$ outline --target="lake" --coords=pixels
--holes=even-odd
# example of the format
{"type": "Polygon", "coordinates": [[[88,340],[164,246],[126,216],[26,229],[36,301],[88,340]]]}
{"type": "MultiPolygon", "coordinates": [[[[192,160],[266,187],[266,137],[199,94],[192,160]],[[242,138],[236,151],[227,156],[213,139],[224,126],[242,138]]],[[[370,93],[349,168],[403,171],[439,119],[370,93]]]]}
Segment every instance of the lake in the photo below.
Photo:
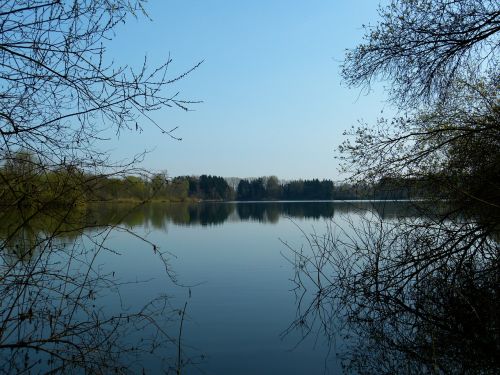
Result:
{"type": "Polygon", "coordinates": [[[127,279],[132,275],[140,279],[153,279],[126,293],[132,302],[144,295],[143,288],[147,289],[149,299],[156,293],[168,293],[172,298],[171,303],[178,308],[188,301],[186,312],[189,319],[184,323],[183,337],[185,344],[194,349],[189,351],[194,356],[202,353],[204,358],[198,366],[190,366],[188,373],[198,373],[217,374],[319,374],[325,372],[325,364],[331,373],[338,373],[338,365],[323,339],[311,337],[302,343],[300,333],[283,334],[296,317],[296,297],[292,290],[293,265],[287,260],[291,255],[282,240],[299,247],[305,242],[301,231],[324,231],[326,221],[348,215],[359,215],[359,208],[369,209],[376,208],[384,217],[407,211],[409,206],[399,203],[311,202],[270,202],[265,203],[204,203],[196,205],[176,204],[169,205],[153,204],[133,211],[121,223],[158,245],[160,250],[170,252],[169,262],[180,284],[192,286],[191,288],[175,288],[168,282],[164,270],[149,247],[125,233],[113,233],[107,241],[109,247],[121,250],[123,256],[103,259],[103,264],[113,268],[118,276],[127,279]]]}
{"type": "MultiPolygon", "coordinates": [[[[82,360],[93,358],[89,366],[109,366],[118,372],[209,374],[336,374],[343,370],[336,354],[344,349],[347,338],[323,335],[321,323],[297,322],[299,308],[314,298],[314,284],[309,292],[298,292],[295,276],[297,261],[294,252],[309,247],[305,234],[326,233],[330,223],[349,223],[342,235],[349,235],[360,219],[368,215],[390,221],[396,218],[419,216],[410,202],[208,202],[196,204],[177,204],[155,203],[143,205],[109,204],[92,206],[74,218],[64,218],[73,228],[60,228],[56,215],[41,220],[15,237],[2,232],[11,254],[3,257],[4,275],[24,275],[27,269],[54,273],[57,277],[40,279],[41,287],[35,283],[21,292],[3,283],[3,319],[7,322],[5,309],[13,295],[17,296],[14,304],[19,311],[16,325],[4,324],[3,330],[13,337],[25,335],[24,343],[36,335],[60,338],[63,332],[67,340],[89,350],[82,354],[82,360]],[[48,256],[36,248],[42,246],[55,250],[48,256]],[[19,248],[29,246],[30,252],[19,255],[19,248]],[[19,304],[21,294],[30,303],[19,304]],[[81,331],[82,320],[89,328],[81,331]]],[[[7,372],[33,366],[33,372],[51,370],[60,365],[44,352],[37,349],[37,354],[13,360],[3,353],[2,361],[10,362],[7,372]]],[[[80,354],[72,353],[67,342],[54,343],[53,350],[70,353],[74,361],[80,354]]]]}

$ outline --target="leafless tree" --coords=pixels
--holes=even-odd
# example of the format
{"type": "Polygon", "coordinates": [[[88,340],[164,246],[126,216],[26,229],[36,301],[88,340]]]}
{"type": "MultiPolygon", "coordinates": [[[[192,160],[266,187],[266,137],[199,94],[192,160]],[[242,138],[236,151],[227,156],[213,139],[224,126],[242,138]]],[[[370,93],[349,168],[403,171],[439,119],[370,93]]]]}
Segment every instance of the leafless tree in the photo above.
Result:
{"type": "MultiPolygon", "coordinates": [[[[168,56],[160,66],[150,68],[146,59],[137,71],[126,65],[118,65],[106,53],[106,42],[113,37],[116,26],[131,17],[147,16],[143,0],[0,0],[0,195],[2,199],[0,253],[0,368],[2,373],[137,373],[142,369],[136,355],[164,350],[165,372],[179,373],[186,362],[181,360],[179,337],[172,333],[171,324],[177,327],[186,310],[172,307],[163,295],[135,311],[109,312],[98,300],[108,293],[118,297],[122,285],[110,274],[101,272],[94,262],[101,252],[117,250],[107,248],[105,240],[110,231],[120,229],[116,224],[97,227],[81,218],[78,208],[102,175],[120,176],[140,172],[136,165],[137,158],[127,163],[114,163],[95,147],[105,131],[113,130],[118,135],[123,131],[140,131],[149,124],[168,137],[175,139],[174,128],[164,128],[154,121],[151,112],[170,107],[186,110],[195,101],[183,100],[176,91],[168,93],[170,86],[190,73],[198,64],[179,75],[171,76],[168,71],[173,60],[168,56]],[[57,172],[59,177],[51,182],[51,195],[37,185],[38,177],[57,172]],[[131,331],[142,331],[146,326],[150,334],[139,343],[127,338],[131,331]],[[167,346],[176,349],[169,358],[167,346]]],[[[167,275],[172,275],[165,256],[157,246],[145,240],[145,244],[165,264],[167,275]]]]}
{"type": "MultiPolygon", "coordinates": [[[[492,237],[491,232],[462,217],[457,217],[443,225],[438,212],[435,216],[405,217],[384,221],[375,211],[361,211],[342,220],[331,222],[326,233],[304,233],[307,244],[300,249],[289,245],[291,262],[295,267],[295,281],[298,305],[296,319],[283,334],[298,330],[303,336],[318,335],[334,348],[347,372],[365,374],[381,373],[494,374],[499,370],[498,323],[499,289],[498,285],[499,253],[498,237],[492,237]]],[[[426,208],[421,214],[430,214],[426,208]]]]}
{"type": "Polygon", "coordinates": [[[455,82],[467,75],[481,75],[486,72],[498,77],[498,58],[500,22],[500,10],[497,0],[391,0],[388,5],[379,7],[380,21],[375,25],[365,25],[365,41],[354,49],[348,51],[342,72],[345,80],[349,85],[369,88],[375,77],[393,83],[390,90],[394,101],[401,104],[420,105],[422,98],[426,102],[445,99],[448,95],[453,93],[455,82]]]}
{"type": "Polygon", "coordinates": [[[169,85],[185,76],[189,71],[179,76],[168,77],[168,69],[172,61],[169,57],[162,65],[148,70],[146,59],[141,70],[135,71],[125,65],[117,67],[106,54],[105,43],[113,34],[116,25],[143,11],[143,1],[89,1],[28,1],[3,1],[0,7],[0,52],[2,92],[0,98],[0,109],[2,144],[1,151],[10,153],[21,148],[43,156],[46,161],[59,164],[76,156],[84,157],[90,163],[98,159],[94,149],[88,149],[104,129],[111,127],[118,133],[124,129],[139,130],[144,119],[149,120],[163,132],[173,136],[172,130],[163,129],[150,118],[149,113],[162,108],[175,106],[186,110],[190,102],[180,99],[178,93],[168,94],[164,91],[169,85]]]}
{"type": "Polygon", "coordinates": [[[307,244],[302,248],[291,247],[291,261],[295,266],[299,306],[296,320],[290,325],[290,330],[298,329],[305,335],[320,331],[329,340],[345,335],[340,355],[349,371],[357,373],[386,373],[491,374],[499,372],[498,289],[500,249],[498,236],[500,199],[500,119],[498,53],[500,29],[500,10],[498,1],[480,0],[393,0],[379,11],[381,18],[377,25],[367,27],[365,42],[347,53],[342,75],[349,85],[368,87],[374,79],[387,79],[392,102],[403,114],[393,119],[381,119],[374,125],[364,124],[347,132],[348,138],[340,148],[344,171],[350,173],[353,182],[376,184],[386,178],[420,185],[414,204],[420,214],[416,217],[384,218],[376,213],[361,213],[343,223],[333,221],[325,234],[304,233],[307,244]]]}

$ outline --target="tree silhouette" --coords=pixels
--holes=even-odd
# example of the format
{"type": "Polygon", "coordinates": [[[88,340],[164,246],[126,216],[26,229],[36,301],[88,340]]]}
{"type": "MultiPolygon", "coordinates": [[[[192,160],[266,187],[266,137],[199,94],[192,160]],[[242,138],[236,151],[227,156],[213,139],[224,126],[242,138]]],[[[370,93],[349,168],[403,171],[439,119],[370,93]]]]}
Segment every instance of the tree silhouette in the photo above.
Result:
{"type": "MultiPolygon", "coordinates": [[[[118,65],[106,54],[106,42],[112,38],[116,26],[131,17],[146,15],[143,0],[13,0],[0,2],[0,154],[2,161],[0,173],[2,237],[0,241],[0,357],[2,373],[67,373],[83,371],[87,373],[138,372],[142,369],[132,364],[133,355],[149,353],[170,344],[178,351],[164,370],[179,373],[186,361],[181,363],[180,337],[173,339],[165,325],[184,317],[162,297],[132,311],[111,312],[102,307],[102,297],[111,291],[118,296],[121,285],[111,274],[103,273],[95,263],[100,253],[112,251],[105,246],[105,240],[113,230],[128,230],[113,223],[93,233],[96,224],[85,220],[86,208],[81,205],[91,197],[93,189],[101,185],[104,177],[124,181],[132,188],[138,188],[136,177],[140,171],[135,165],[140,155],[127,163],[114,163],[95,146],[110,128],[118,135],[124,131],[140,131],[149,124],[163,134],[175,139],[174,129],[163,128],[152,119],[152,112],[173,106],[185,111],[193,102],[181,99],[176,91],[168,93],[169,86],[183,78],[200,64],[179,75],[169,76],[170,56],[159,66],[149,67],[146,59],[137,71],[126,65],[118,65]],[[139,343],[124,340],[132,331],[140,331],[147,328],[152,336],[139,343]]],[[[147,245],[165,266],[167,275],[173,276],[166,259],[157,246],[146,241],[147,245]]],[[[141,190],[136,193],[146,199],[141,190]]]]}
{"type": "MultiPolygon", "coordinates": [[[[391,101],[404,113],[393,119],[380,118],[375,125],[364,124],[346,133],[349,137],[340,147],[343,170],[351,174],[351,182],[366,186],[389,186],[401,181],[411,181],[425,193],[425,200],[412,202],[418,217],[385,217],[376,211],[332,223],[324,235],[304,233],[308,245],[302,249],[292,248],[290,260],[295,266],[299,306],[297,318],[289,328],[306,334],[322,332],[331,345],[333,338],[345,335],[347,348],[342,354],[347,370],[356,373],[497,373],[499,369],[497,305],[500,250],[498,233],[500,200],[500,118],[498,57],[500,9],[497,1],[481,0],[394,0],[379,10],[381,18],[377,25],[367,27],[364,43],[348,52],[343,67],[343,76],[349,85],[367,87],[377,78],[386,79],[390,85],[391,101]],[[305,293],[313,287],[315,294],[305,293]]],[[[423,198],[413,191],[408,189],[408,198],[423,198]]]]}

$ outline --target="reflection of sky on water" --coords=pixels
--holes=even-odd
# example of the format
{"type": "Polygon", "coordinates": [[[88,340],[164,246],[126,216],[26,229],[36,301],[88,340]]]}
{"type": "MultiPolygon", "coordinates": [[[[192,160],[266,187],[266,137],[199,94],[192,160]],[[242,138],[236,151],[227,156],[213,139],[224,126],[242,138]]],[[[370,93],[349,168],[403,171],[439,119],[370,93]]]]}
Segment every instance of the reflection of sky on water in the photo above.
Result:
{"type": "MultiPolygon", "coordinates": [[[[290,282],[291,266],[281,253],[286,249],[279,238],[299,244],[302,240],[301,235],[292,221],[282,219],[272,225],[262,221],[228,221],[216,226],[203,226],[169,225],[168,232],[144,227],[135,227],[136,231],[147,236],[148,240],[159,245],[160,251],[168,251],[176,256],[170,258],[172,269],[177,273],[180,284],[191,285],[191,299],[187,288],[175,288],[165,275],[162,265],[158,264],[151,248],[123,233],[114,233],[107,243],[113,248],[123,249],[120,259],[110,255],[100,259],[104,267],[112,266],[119,278],[126,279],[131,277],[142,280],[151,279],[145,286],[138,285],[123,291],[123,299],[137,303],[152,297],[157,293],[165,293],[173,297],[171,301],[172,305],[181,305],[188,299],[187,311],[189,318],[184,325],[185,343],[193,346],[206,355],[207,359],[201,368],[209,374],[267,374],[284,373],[289,374],[322,373],[326,351],[320,339],[316,348],[311,340],[291,351],[299,340],[299,336],[290,336],[283,340],[279,337],[295,316],[295,296],[289,291],[293,286],[290,282]]],[[[299,221],[301,226],[309,227],[313,224],[322,227],[322,223],[301,217],[299,221]]],[[[333,362],[329,367],[337,368],[333,362]]]]}
{"type": "MultiPolygon", "coordinates": [[[[296,301],[291,280],[294,268],[285,257],[290,255],[281,239],[298,249],[305,240],[300,228],[307,234],[315,230],[322,233],[330,217],[334,220],[349,219],[355,222],[370,209],[382,217],[408,216],[414,214],[411,205],[391,202],[264,202],[256,203],[149,204],[135,208],[127,205],[92,206],[72,219],[74,225],[63,229],[62,238],[71,245],[75,241],[78,249],[92,250],[99,247],[102,239],[106,236],[105,246],[119,253],[101,251],[94,264],[94,268],[103,274],[110,275],[115,283],[125,283],[116,288],[102,289],[94,302],[101,311],[115,314],[136,309],[160,295],[168,296],[169,306],[166,315],[182,308],[187,300],[187,318],[184,324],[182,342],[186,347],[183,356],[187,359],[203,353],[206,358],[198,367],[209,374],[265,374],[284,373],[288,374],[323,373],[328,350],[324,338],[311,336],[299,346],[294,346],[301,340],[297,332],[283,337],[279,336],[296,317],[296,301]],[[152,245],[127,232],[127,228],[133,228],[134,233],[157,245],[160,252],[168,252],[169,270],[175,272],[178,283],[189,287],[178,287],[168,276],[152,245]],[[110,224],[119,226],[109,232],[103,228],[110,224]],[[92,225],[91,229],[77,229],[92,225]]],[[[174,349],[171,344],[157,357],[147,358],[148,366],[159,370],[162,357],[172,358],[174,349]]],[[[33,234],[52,231],[51,221],[40,220],[32,223],[29,232],[33,234]]],[[[170,321],[167,315],[164,327],[172,337],[176,337],[180,319],[170,321]]],[[[340,370],[333,354],[327,361],[328,368],[333,374],[340,370]]],[[[125,340],[132,342],[148,335],[147,331],[128,334],[125,340]]],[[[191,367],[188,373],[196,373],[196,367],[191,367]]],[[[23,236],[22,241],[31,241],[23,236]]]]}

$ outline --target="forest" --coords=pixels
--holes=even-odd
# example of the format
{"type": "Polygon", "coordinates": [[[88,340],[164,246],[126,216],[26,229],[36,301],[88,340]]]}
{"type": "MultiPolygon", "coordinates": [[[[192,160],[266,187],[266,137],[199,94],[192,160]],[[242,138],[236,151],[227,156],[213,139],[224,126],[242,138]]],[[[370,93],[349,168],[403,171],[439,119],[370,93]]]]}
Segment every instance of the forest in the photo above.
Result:
{"type": "Polygon", "coordinates": [[[5,179],[0,182],[0,194],[3,204],[8,206],[19,205],[35,207],[52,206],[71,206],[94,202],[131,202],[164,201],[175,202],[198,201],[267,201],[288,200],[292,201],[313,200],[406,199],[425,196],[424,184],[411,180],[384,178],[374,184],[359,184],[339,183],[331,180],[305,179],[287,181],[279,180],[276,176],[241,179],[237,178],[227,179],[223,177],[210,175],[169,177],[166,173],[151,173],[139,172],[127,175],[97,174],[85,172],[76,166],[67,165],[59,168],[50,167],[43,164],[33,155],[27,152],[19,152],[5,161],[0,170],[5,179]]]}

